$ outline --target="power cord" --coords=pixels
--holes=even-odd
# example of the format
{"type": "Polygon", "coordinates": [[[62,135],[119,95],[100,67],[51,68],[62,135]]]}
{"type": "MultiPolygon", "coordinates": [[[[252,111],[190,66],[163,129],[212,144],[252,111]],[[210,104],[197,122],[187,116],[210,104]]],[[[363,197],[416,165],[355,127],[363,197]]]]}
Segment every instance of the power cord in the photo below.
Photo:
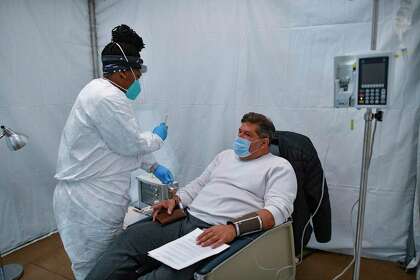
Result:
{"type": "MultiPolygon", "coordinates": [[[[323,168],[322,169],[322,185],[321,196],[317,206],[314,212],[309,218],[304,228],[302,233],[301,244],[301,249],[300,253],[299,260],[296,264],[297,266],[300,265],[303,261],[303,246],[305,234],[306,230],[312,219],[317,213],[322,203],[324,194],[325,186],[325,172],[323,168]]],[[[322,164],[321,162],[321,167],[326,166],[328,153],[331,145],[331,139],[328,143],[324,158],[322,164]]],[[[334,125],[335,125],[337,118],[336,113],[333,124],[334,125]]],[[[329,140],[332,137],[328,137],[329,140]]]]}
{"type": "MultiPolygon", "coordinates": [[[[257,256],[254,256],[254,260],[256,265],[257,265],[260,270],[269,271],[276,271],[276,278],[281,279],[280,277],[280,273],[285,270],[289,269],[293,269],[296,267],[293,265],[287,265],[280,268],[274,267],[271,268],[267,267],[264,266],[260,264],[257,258],[257,256]]],[[[254,241],[254,239],[247,237],[244,238],[252,241],[254,241]]],[[[291,279],[294,275],[294,273],[291,274],[288,279],[291,279]]],[[[293,259],[292,261],[294,261],[293,259]]]]}

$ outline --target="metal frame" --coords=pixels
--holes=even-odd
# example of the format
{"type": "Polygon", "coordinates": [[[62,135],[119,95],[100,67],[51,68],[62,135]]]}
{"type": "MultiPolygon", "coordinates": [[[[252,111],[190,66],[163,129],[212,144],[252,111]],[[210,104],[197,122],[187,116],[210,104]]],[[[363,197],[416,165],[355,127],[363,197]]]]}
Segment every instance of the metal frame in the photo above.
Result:
{"type": "Polygon", "coordinates": [[[90,38],[91,52],[91,58],[93,70],[92,69],[93,78],[99,78],[100,76],[100,71],[98,53],[97,32],[96,16],[96,12],[95,8],[96,8],[95,0],[88,0],[87,3],[88,3],[89,23],[90,38]]]}
{"type": "MultiPolygon", "coordinates": [[[[372,126],[373,114],[371,108],[368,108],[364,116],[365,122],[362,161],[359,197],[359,203],[357,221],[357,226],[355,246],[355,253],[354,258],[355,260],[352,280],[358,280],[360,272],[360,261],[363,239],[364,217],[365,211],[368,176],[371,155],[372,153],[372,126]]],[[[377,34],[378,14],[379,0],[373,0],[372,19],[371,50],[376,50],[377,34]]]]}

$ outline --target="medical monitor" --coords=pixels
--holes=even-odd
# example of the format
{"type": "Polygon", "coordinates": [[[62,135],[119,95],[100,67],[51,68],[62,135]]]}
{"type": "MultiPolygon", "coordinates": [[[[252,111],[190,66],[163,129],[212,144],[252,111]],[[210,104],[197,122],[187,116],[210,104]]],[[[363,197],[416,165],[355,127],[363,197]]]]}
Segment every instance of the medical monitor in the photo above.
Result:
{"type": "Polygon", "coordinates": [[[381,52],[373,51],[365,54],[361,54],[338,56],[334,57],[334,106],[337,108],[346,108],[350,107],[363,108],[379,108],[388,106],[394,65],[394,53],[390,52],[381,52]]]}

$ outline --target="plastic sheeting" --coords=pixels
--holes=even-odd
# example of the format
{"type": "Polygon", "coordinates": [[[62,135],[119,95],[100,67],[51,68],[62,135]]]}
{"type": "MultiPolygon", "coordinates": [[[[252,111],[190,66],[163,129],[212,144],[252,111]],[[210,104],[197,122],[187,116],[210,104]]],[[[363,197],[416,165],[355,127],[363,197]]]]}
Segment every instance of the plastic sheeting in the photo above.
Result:
{"type": "MultiPolygon", "coordinates": [[[[371,13],[371,1],[332,0],[328,1],[223,1],[141,1],[127,0],[122,3],[118,1],[97,1],[97,19],[99,26],[99,44],[101,49],[109,40],[112,27],[122,23],[130,25],[141,34],[146,44],[143,57],[150,70],[143,78],[144,89],[138,110],[145,106],[152,108],[157,116],[169,115],[169,134],[167,142],[173,150],[172,165],[176,167],[176,177],[183,185],[199,175],[217,153],[230,146],[238,128],[242,114],[249,111],[261,112],[272,118],[278,129],[294,131],[308,135],[314,142],[323,161],[330,188],[333,223],[333,240],[327,244],[310,243],[314,247],[347,253],[352,251],[352,219],[355,228],[356,207],[351,220],[350,209],[358,197],[364,123],[362,110],[349,109],[339,110],[333,109],[333,56],[347,53],[368,51],[370,47],[371,13]],[[350,129],[350,119],[355,120],[355,130],[350,129]]],[[[365,256],[403,261],[405,254],[417,175],[416,166],[417,157],[415,151],[418,144],[419,98],[420,85],[418,79],[419,68],[417,52],[420,38],[419,29],[419,8],[417,3],[411,27],[404,36],[410,57],[397,59],[397,73],[395,87],[391,97],[392,106],[385,111],[384,123],[378,123],[369,181],[363,251],[365,256]]],[[[378,49],[396,49],[399,45],[397,36],[394,32],[394,19],[399,6],[398,1],[380,1],[378,49]]]]}
{"type": "Polygon", "coordinates": [[[56,182],[53,177],[55,172],[57,154],[60,136],[66,119],[76,96],[85,83],[91,79],[92,72],[90,54],[88,15],[87,3],[83,1],[24,1],[7,0],[0,2],[0,58],[1,62],[0,73],[2,79],[0,83],[0,123],[29,136],[29,144],[17,152],[9,151],[4,143],[0,143],[0,251],[4,252],[30,240],[56,229],[52,208],[52,197],[56,182]]]}
{"type": "MultiPolygon", "coordinates": [[[[143,91],[137,107],[142,127],[150,129],[168,113],[169,134],[165,149],[157,154],[157,158],[172,168],[182,185],[199,175],[218,152],[231,146],[242,115],[249,111],[261,112],[272,118],[278,130],[290,130],[309,135],[317,148],[329,181],[333,223],[333,240],[327,244],[310,243],[315,247],[351,254],[352,234],[350,209],[358,195],[363,135],[363,112],[351,109],[336,110],[332,108],[333,90],[333,55],[366,51],[370,48],[371,1],[325,0],[321,1],[227,0],[204,1],[182,0],[172,1],[96,0],[99,49],[110,40],[112,27],[122,23],[129,24],[141,34],[147,46],[142,53],[149,70],[143,79],[143,91]],[[355,130],[350,129],[350,119],[355,119],[355,130]]],[[[0,156],[8,161],[0,161],[0,219],[1,223],[0,250],[10,248],[54,228],[52,209],[53,176],[60,133],[75,97],[91,76],[87,5],[85,1],[36,1],[10,1],[0,2],[0,30],[3,38],[0,42],[0,55],[2,59],[2,77],[11,77],[0,82],[0,121],[31,136],[31,143],[21,151],[13,154],[0,144],[0,156]]],[[[401,261],[405,254],[417,175],[417,159],[420,89],[418,75],[420,68],[419,47],[420,9],[415,1],[411,27],[404,36],[409,57],[397,59],[396,83],[391,98],[392,106],[385,111],[384,122],[378,125],[369,181],[365,228],[364,255],[401,261]]],[[[380,17],[378,49],[396,49],[400,44],[394,32],[394,19],[399,6],[398,1],[380,1],[380,17]]]]}

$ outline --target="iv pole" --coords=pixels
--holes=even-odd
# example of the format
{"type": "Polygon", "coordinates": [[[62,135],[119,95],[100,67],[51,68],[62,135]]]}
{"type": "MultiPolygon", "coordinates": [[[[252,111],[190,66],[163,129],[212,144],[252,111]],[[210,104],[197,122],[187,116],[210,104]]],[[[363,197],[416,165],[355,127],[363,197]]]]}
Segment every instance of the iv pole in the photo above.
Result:
{"type": "MultiPolygon", "coordinates": [[[[365,210],[367,187],[369,166],[372,152],[372,121],[375,116],[372,112],[372,108],[368,108],[364,116],[365,123],[363,147],[362,162],[360,183],[359,200],[356,237],[355,248],[355,261],[352,280],[358,280],[360,272],[360,261],[363,237],[364,218],[365,210]]],[[[378,10],[379,0],[373,0],[372,15],[371,44],[371,50],[376,50],[378,17],[378,10]]]]}

